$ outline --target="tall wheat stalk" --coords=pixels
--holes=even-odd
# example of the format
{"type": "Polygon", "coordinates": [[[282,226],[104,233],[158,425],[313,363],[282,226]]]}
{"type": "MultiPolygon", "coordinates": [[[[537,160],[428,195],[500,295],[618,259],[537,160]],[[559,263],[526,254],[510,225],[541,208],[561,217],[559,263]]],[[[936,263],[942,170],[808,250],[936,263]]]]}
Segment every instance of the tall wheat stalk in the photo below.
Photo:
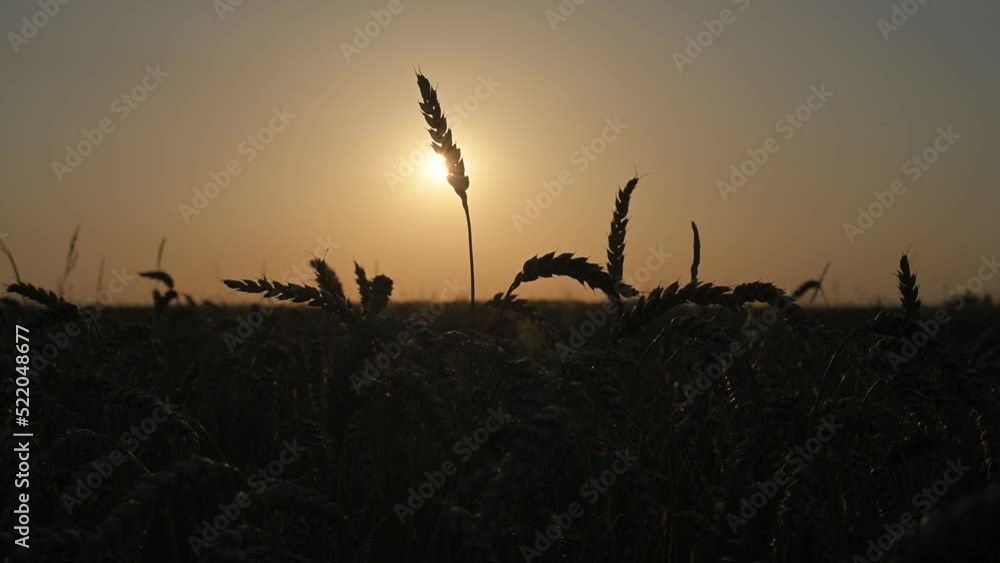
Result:
{"type": "Polygon", "coordinates": [[[3,238],[0,238],[0,253],[3,253],[7,258],[11,266],[16,279],[17,283],[22,283],[22,282],[14,257],[12,253],[9,249],[4,242],[3,238]]]}
{"type": "Polygon", "coordinates": [[[901,257],[899,265],[899,269],[896,274],[900,296],[901,307],[906,315],[911,318],[915,319],[919,318],[919,314],[921,303],[919,296],[919,286],[917,282],[916,274],[911,271],[908,255],[905,252],[901,257]]]}
{"type": "Polygon", "coordinates": [[[470,312],[473,325],[475,327],[475,275],[471,220],[467,197],[469,179],[465,172],[465,168],[460,149],[453,143],[452,132],[448,126],[447,120],[441,108],[436,91],[425,76],[418,72],[417,81],[422,99],[420,106],[422,114],[429,127],[428,131],[432,140],[431,146],[438,155],[443,156],[448,173],[447,180],[461,200],[467,224],[470,271],[470,312]]]}

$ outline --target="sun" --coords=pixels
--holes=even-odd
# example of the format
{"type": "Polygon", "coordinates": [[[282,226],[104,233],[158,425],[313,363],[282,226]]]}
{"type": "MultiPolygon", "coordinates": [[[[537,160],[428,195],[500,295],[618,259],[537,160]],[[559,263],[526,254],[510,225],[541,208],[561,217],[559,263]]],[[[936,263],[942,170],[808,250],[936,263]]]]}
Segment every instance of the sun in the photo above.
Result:
{"type": "Polygon", "coordinates": [[[430,175],[439,179],[447,179],[448,175],[448,170],[445,157],[438,154],[433,154],[429,160],[428,171],[430,175]]]}

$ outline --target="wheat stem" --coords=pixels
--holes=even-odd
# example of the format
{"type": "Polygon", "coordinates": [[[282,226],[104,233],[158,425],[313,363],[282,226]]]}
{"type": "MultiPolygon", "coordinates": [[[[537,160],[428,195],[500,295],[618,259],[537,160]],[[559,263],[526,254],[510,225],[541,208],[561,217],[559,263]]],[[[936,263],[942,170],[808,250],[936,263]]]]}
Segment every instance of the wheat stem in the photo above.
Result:
{"type": "Polygon", "coordinates": [[[432,140],[432,148],[439,155],[443,157],[448,171],[447,180],[461,200],[467,221],[470,267],[470,301],[471,323],[475,327],[475,282],[471,221],[467,198],[467,191],[470,186],[460,148],[454,143],[452,133],[441,107],[436,90],[425,76],[417,71],[417,81],[421,94],[421,112],[429,128],[428,132],[432,140]]]}
{"type": "Polygon", "coordinates": [[[467,201],[467,197],[462,196],[462,202],[467,224],[470,270],[470,312],[472,325],[474,329],[476,323],[475,318],[475,280],[474,259],[471,220],[469,208],[467,201]]]}

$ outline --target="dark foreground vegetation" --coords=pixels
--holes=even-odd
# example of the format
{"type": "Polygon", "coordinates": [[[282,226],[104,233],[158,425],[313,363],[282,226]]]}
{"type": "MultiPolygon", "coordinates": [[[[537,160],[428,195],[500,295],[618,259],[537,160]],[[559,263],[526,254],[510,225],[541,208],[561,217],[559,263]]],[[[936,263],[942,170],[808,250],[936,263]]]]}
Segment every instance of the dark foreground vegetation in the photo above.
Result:
{"type": "MultiPolygon", "coordinates": [[[[266,297],[250,309],[186,304],[169,297],[173,279],[147,275],[161,286],[156,308],[87,310],[28,284],[15,284],[0,307],[2,334],[10,341],[17,323],[29,328],[33,347],[30,391],[32,438],[30,550],[11,549],[19,502],[12,488],[2,507],[2,543],[12,561],[337,561],[462,562],[489,561],[657,562],[770,561],[997,561],[1000,520],[997,455],[1000,444],[1000,335],[996,308],[963,301],[940,311],[921,306],[908,264],[900,268],[901,306],[886,311],[802,309],[779,289],[762,282],[723,287],[692,280],[632,298],[582,263],[553,255],[530,260],[518,276],[521,284],[552,275],[567,275],[609,293],[607,304],[530,304],[510,292],[477,309],[478,327],[470,331],[467,304],[390,306],[391,280],[357,275],[363,302],[347,302],[336,274],[317,259],[315,285],[283,285],[261,280],[226,282],[234,289],[266,297]]],[[[15,419],[13,406],[4,412],[3,483],[14,482],[15,419]]],[[[14,366],[14,346],[3,346],[0,365],[14,366]]],[[[3,378],[3,397],[13,397],[13,378],[3,378]]]]}

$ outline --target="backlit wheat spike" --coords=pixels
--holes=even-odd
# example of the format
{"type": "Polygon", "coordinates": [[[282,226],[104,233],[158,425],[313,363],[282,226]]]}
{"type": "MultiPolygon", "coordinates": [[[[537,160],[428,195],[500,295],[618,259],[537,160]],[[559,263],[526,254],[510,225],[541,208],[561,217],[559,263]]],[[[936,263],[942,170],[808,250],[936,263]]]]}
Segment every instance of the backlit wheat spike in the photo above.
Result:
{"type": "Polygon", "coordinates": [[[577,257],[570,253],[559,254],[549,253],[540,257],[536,256],[527,260],[504,296],[504,300],[508,300],[516,289],[521,285],[543,278],[558,276],[570,277],[582,284],[603,292],[613,299],[620,297],[631,297],[637,294],[634,289],[617,278],[604,271],[599,265],[591,263],[584,257],[577,257]]]}
{"type": "Polygon", "coordinates": [[[166,240],[167,239],[163,238],[158,248],[156,263],[156,269],[159,270],[161,269],[162,257],[163,257],[166,240]]]}
{"type": "Polygon", "coordinates": [[[827,262],[821,275],[818,279],[804,281],[792,294],[792,297],[799,301],[808,291],[812,290],[812,295],[810,299],[810,303],[813,302],[818,294],[822,294],[826,303],[826,297],[823,288],[823,282],[830,266],[830,262],[827,262]]]}
{"type": "Polygon", "coordinates": [[[311,306],[320,308],[328,312],[336,314],[345,323],[353,322],[355,316],[347,304],[324,290],[296,284],[284,284],[263,279],[255,280],[232,280],[228,279],[222,281],[226,286],[239,292],[255,294],[263,294],[264,297],[296,303],[306,303],[311,306]]]}
{"type": "Polygon", "coordinates": [[[378,314],[384,311],[389,302],[393,288],[393,280],[385,275],[379,274],[372,279],[369,285],[369,301],[366,310],[369,314],[378,314]]]}
{"type": "Polygon", "coordinates": [[[627,182],[626,186],[618,191],[608,236],[607,263],[607,272],[617,278],[621,279],[623,274],[625,244],[629,209],[631,196],[638,183],[638,177],[634,177],[627,182]]]}
{"type": "Polygon", "coordinates": [[[173,300],[178,298],[178,294],[174,289],[170,289],[162,295],[158,290],[153,290],[154,306],[154,313],[159,316],[169,305],[173,300]]]}
{"type": "Polygon", "coordinates": [[[264,294],[264,297],[273,298],[280,300],[289,300],[296,303],[318,301],[322,302],[322,295],[320,291],[310,287],[296,284],[283,284],[279,282],[272,282],[266,279],[252,280],[227,280],[222,281],[226,286],[239,292],[264,294]]]}
{"type": "Polygon", "coordinates": [[[361,302],[362,310],[367,311],[370,305],[370,293],[371,283],[368,279],[365,270],[355,261],[355,275],[361,302]]]}
{"type": "Polygon", "coordinates": [[[138,275],[145,278],[161,282],[166,285],[170,289],[174,289],[174,280],[168,273],[161,271],[148,271],[146,272],[139,272],[138,275]]]}
{"type": "Polygon", "coordinates": [[[19,283],[15,283],[7,287],[8,292],[17,294],[43,305],[52,311],[60,313],[71,314],[75,314],[79,311],[76,306],[64,300],[54,292],[31,284],[19,283]]]}
{"type": "Polygon", "coordinates": [[[448,181],[452,186],[456,193],[465,202],[469,183],[460,149],[454,144],[451,131],[448,126],[447,119],[442,110],[436,91],[425,76],[418,72],[417,80],[423,102],[419,104],[423,115],[429,127],[428,131],[433,141],[432,146],[436,153],[445,158],[448,172],[448,181]]]}
{"type": "Polygon", "coordinates": [[[333,296],[346,301],[346,297],[341,283],[338,277],[332,268],[321,258],[313,258],[310,263],[316,273],[316,280],[318,285],[333,296]]]}
{"type": "Polygon", "coordinates": [[[57,293],[60,297],[64,295],[66,284],[71,273],[76,266],[79,256],[76,248],[80,229],[77,225],[71,237],[62,275],[58,278],[57,285],[57,293]]]}
{"type": "Polygon", "coordinates": [[[726,306],[732,304],[732,299],[729,288],[725,286],[717,286],[711,283],[689,284],[682,287],[676,281],[665,288],[660,286],[640,298],[623,312],[619,323],[615,329],[615,339],[632,335],[636,333],[646,324],[668,312],[676,306],[687,303],[703,306],[714,305],[726,306]]]}
{"type": "Polygon", "coordinates": [[[768,303],[773,305],[779,300],[788,299],[784,291],[770,282],[749,282],[737,285],[732,289],[730,307],[737,308],[749,303],[768,303]]]}
{"type": "Polygon", "coordinates": [[[470,273],[470,314],[472,326],[475,327],[475,273],[471,219],[467,195],[469,181],[460,149],[454,144],[451,131],[448,126],[447,120],[441,108],[436,89],[431,86],[429,80],[418,71],[417,80],[422,99],[419,105],[429,127],[428,131],[432,139],[432,148],[445,159],[445,165],[448,171],[447,179],[461,200],[467,224],[470,273]]]}
{"type": "Polygon", "coordinates": [[[11,266],[15,276],[15,280],[19,283],[22,283],[19,273],[15,260],[12,253],[6,245],[3,239],[0,237],[0,249],[7,258],[11,266]]]}
{"type": "Polygon", "coordinates": [[[756,281],[737,285],[732,290],[729,304],[731,308],[737,309],[746,304],[755,303],[765,304],[772,308],[779,309],[783,317],[793,332],[808,335],[820,330],[813,319],[809,318],[800,306],[780,288],[771,283],[756,281]]]}
{"type": "Polygon", "coordinates": [[[899,265],[899,269],[896,274],[900,296],[901,307],[904,313],[911,318],[918,318],[920,310],[919,287],[917,283],[916,274],[911,272],[908,256],[905,252],[901,257],[899,265]]]}
{"type": "Polygon", "coordinates": [[[809,290],[816,290],[819,286],[819,280],[807,280],[800,285],[792,294],[792,298],[798,299],[805,295],[809,290]]]}
{"type": "Polygon", "coordinates": [[[692,220],[691,225],[693,232],[693,255],[691,269],[691,284],[697,284],[698,280],[698,272],[701,260],[701,243],[699,231],[696,223],[692,220]]]}

